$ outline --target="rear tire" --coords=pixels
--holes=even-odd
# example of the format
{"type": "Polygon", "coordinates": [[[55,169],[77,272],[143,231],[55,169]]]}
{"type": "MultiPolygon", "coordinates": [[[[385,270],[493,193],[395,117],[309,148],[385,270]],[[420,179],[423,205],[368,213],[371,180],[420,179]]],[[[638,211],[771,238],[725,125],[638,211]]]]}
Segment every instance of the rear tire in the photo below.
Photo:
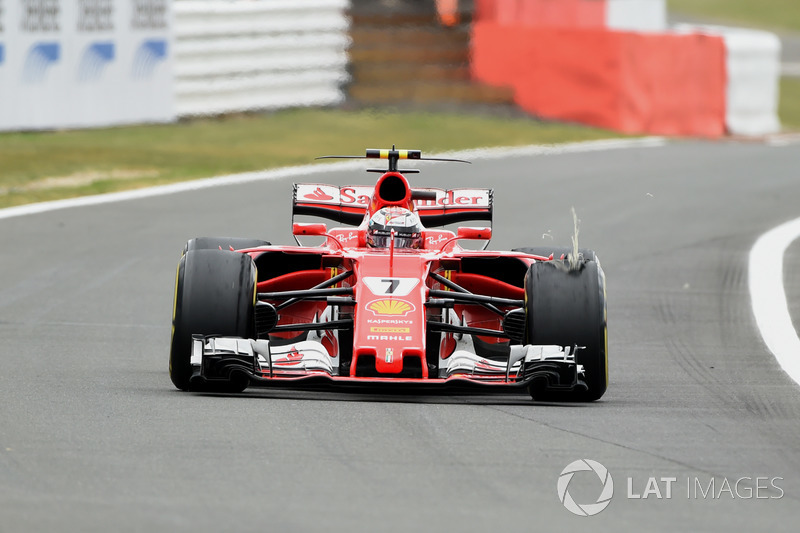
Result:
{"type": "Polygon", "coordinates": [[[183,254],[192,250],[206,250],[211,249],[216,250],[220,249],[230,251],[232,247],[235,250],[271,245],[268,241],[254,239],[233,237],[197,237],[188,241],[184,247],[183,254]]]}
{"type": "Polygon", "coordinates": [[[526,343],[540,345],[585,346],[576,352],[576,362],[584,367],[584,377],[579,379],[578,387],[571,391],[552,391],[544,390],[531,386],[530,391],[532,398],[539,400],[580,401],[595,401],[604,395],[608,384],[607,353],[607,314],[605,276],[597,261],[582,261],[578,269],[574,271],[568,271],[563,262],[536,262],[529,267],[525,282],[525,289],[527,321],[526,343]]]}
{"type": "MultiPolygon", "coordinates": [[[[236,252],[206,249],[188,251],[180,260],[177,270],[169,370],[172,382],[179,389],[186,391],[190,389],[192,334],[231,336],[249,338],[255,338],[254,303],[256,284],[256,269],[249,255],[236,252]]],[[[228,382],[217,382],[205,389],[223,392],[242,392],[250,382],[246,376],[236,374],[228,382]]]]}

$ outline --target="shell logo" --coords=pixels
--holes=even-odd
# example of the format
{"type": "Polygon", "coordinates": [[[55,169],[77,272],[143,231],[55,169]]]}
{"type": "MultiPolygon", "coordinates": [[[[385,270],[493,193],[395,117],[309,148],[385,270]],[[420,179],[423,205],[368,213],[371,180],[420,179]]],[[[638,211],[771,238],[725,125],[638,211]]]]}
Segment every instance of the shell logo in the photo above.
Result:
{"type": "Polygon", "coordinates": [[[382,299],[371,302],[366,308],[378,315],[405,316],[416,308],[411,303],[403,300],[389,299],[382,299]]]}

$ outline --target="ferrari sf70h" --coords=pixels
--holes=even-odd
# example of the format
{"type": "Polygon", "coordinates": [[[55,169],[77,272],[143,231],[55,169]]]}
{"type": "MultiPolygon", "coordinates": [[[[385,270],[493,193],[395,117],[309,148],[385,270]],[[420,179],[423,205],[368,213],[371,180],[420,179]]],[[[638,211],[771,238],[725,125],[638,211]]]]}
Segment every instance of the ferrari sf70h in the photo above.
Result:
{"type": "Polygon", "coordinates": [[[301,387],[324,384],[335,387],[452,387],[501,391],[526,391],[536,400],[593,401],[604,395],[608,383],[605,277],[593,250],[536,246],[497,252],[460,246],[468,240],[488,242],[491,236],[492,189],[412,187],[405,175],[418,170],[397,168],[400,160],[426,160],[418,150],[392,150],[367,150],[366,156],[347,156],[388,160],[388,169],[369,169],[381,174],[374,186],[337,186],[321,184],[294,184],[293,191],[292,230],[298,245],[273,245],[266,241],[238,238],[192,238],[185,246],[177,269],[169,372],[174,385],[181,390],[240,392],[250,385],[301,387]],[[325,218],[339,225],[293,222],[299,215],[325,218]],[[303,236],[316,236],[319,246],[300,245],[303,236]],[[482,227],[455,226],[470,220],[482,227]]]}

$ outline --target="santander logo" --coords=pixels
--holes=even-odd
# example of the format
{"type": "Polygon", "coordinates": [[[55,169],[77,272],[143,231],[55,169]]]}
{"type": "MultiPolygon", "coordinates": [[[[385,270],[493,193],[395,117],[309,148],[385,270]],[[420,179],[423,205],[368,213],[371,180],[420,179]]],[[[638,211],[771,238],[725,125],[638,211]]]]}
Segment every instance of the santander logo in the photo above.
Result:
{"type": "Polygon", "coordinates": [[[333,200],[333,196],[329,195],[322,190],[321,187],[317,187],[316,190],[311,193],[304,195],[304,198],[311,200],[322,201],[326,201],[333,200]]]}

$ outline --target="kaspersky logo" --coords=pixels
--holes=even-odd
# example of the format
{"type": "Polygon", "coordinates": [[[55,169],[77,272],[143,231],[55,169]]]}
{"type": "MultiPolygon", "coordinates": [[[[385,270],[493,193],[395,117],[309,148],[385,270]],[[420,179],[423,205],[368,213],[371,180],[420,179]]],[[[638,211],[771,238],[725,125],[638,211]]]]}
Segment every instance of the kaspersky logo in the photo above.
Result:
{"type": "Polygon", "coordinates": [[[589,459],[581,459],[568,464],[560,474],[557,484],[557,490],[559,499],[566,509],[578,516],[593,516],[604,510],[609,504],[613,495],[613,480],[607,469],[599,462],[589,459]],[[569,491],[569,486],[577,472],[592,472],[597,476],[602,484],[602,490],[594,503],[579,503],[574,500],[569,491]]]}

